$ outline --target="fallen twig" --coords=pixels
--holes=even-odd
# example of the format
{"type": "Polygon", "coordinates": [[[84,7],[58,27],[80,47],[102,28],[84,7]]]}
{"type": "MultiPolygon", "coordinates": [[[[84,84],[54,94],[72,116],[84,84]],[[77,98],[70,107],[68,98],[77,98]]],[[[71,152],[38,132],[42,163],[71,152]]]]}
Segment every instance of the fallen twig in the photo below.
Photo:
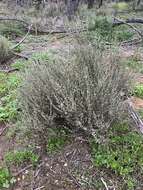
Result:
{"type": "Polygon", "coordinates": [[[106,183],[102,177],[101,176],[101,180],[104,185],[106,189],[106,190],[110,190],[109,189],[106,183]]]}
{"type": "Polygon", "coordinates": [[[29,165],[22,169],[17,173],[12,177],[17,177],[27,170],[33,166],[31,163],[30,165],[29,165]]]}
{"type": "Polygon", "coordinates": [[[9,126],[8,125],[4,127],[0,133],[0,135],[1,137],[9,126]]]}
{"type": "Polygon", "coordinates": [[[40,190],[46,187],[44,186],[40,186],[42,187],[39,187],[33,190],[40,190]]]}
{"type": "Polygon", "coordinates": [[[17,71],[19,71],[19,69],[17,68],[13,68],[15,69],[2,70],[0,70],[0,72],[9,73],[17,71]]]}
{"type": "Polygon", "coordinates": [[[32,24],[31,24],[28,29],[28,31],[25,36],[21,39],[19,43],[12,47],[11,50],[13,50],[17,48],[20,44],[24,42],[24,41],[27,37],[29,34],[32,27],[32,24]]]}
{"type": "Polygon", "coordinates": [[[114,19],[121,23],[125,24],[131,28],[142,38],[143,38],[143,33],[140,31],[135,27],[126,21],[122,20],[118,18],[114,17],[114,19]]]}
{"type": "Polygon", "coordinates": [[[136,126],[143,135],[143,121],[142,120],[136,111],[134,110],[132,104],[131,106],[131,102],[128,102],[128,110],[131,117],[136,125],[136,126]]]}
{"type": "Polygon", "coordinates": [[[121,20],[117,20],[115,19],[113,23],[113,26],[118,26],[126,23],[130,24],[129,23],[133,24],[138,23],[139,24],[143,24],[143,19],[127,19],[125,22],[125,23],[121,20]]]}
{"type": "Polygon", "coordinates": [[[12,51],[13,55],[14,55],[18,57],[23,58],[27,60],[29,59],[29,57],[22,54],[17,53],[13,52],[12,51]]]}

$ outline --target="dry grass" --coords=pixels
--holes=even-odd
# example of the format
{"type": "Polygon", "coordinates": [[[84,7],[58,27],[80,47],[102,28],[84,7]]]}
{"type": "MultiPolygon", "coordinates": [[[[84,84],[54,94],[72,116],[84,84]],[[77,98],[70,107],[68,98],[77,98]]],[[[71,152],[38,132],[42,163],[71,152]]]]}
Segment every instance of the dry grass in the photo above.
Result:
{"type": "Polygon", "coordinates": [[[10,56],[11,52],[10,49],[10,45],[8,41],[5,37],[1,36],[0,37],[0,63],[4,63],[10,56]]]}

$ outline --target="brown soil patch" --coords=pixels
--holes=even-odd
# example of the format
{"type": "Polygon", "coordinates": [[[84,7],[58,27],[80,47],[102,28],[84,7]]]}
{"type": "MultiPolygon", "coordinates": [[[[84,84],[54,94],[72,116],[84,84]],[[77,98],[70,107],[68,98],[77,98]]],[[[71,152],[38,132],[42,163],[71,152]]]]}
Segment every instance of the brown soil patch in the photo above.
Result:
{"type": "Polygon", "coordinates": [[[133,108],[139,110],[139,109],[143,109],[143,99],[136,97],[132,97],[131,100],[133,108]]]}

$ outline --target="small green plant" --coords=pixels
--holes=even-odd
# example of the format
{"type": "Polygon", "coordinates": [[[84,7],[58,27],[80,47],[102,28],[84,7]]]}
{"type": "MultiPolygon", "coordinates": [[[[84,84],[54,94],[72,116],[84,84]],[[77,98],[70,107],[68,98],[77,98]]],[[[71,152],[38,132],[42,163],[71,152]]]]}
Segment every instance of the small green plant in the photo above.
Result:
{"type": "Polygon", "coordinates": [[[134,91],[134,95],[136,95],[138,97],[143,98],[143,84],[139,84],[135,86],[134,91]]]}
{"type": "Polygon", "coordinates": [[[0,168],[0,189],[7,188],[9,188],[10,184],[11,176],[7,168],[0,168]]]}
{"type": "Polygon", "coordinates": [[[0,121],[13,121],[17,119],[18,112],[17,111],[18,106],[17,105],[16,94],[15,92],[11,92],[11,94],[3,97],[2,99],[1,97],[0,113],[0,121]]]}
{"type": "Polygon", "coordinates": [[[59,133],[55,133],[58,135],[52,136],[48,139],[47,148],[48,152],[52,153],[59,150],[64,146],[68,139],[67,140],[67,136],[66,136],[64,131],[63,130],[61,134],[61,132],[59,133]]]}
{"type": "Polygon", "coordinates": [[[97,143],[93,140],[91,143],[92,152],[93,160],[94,165],[100,168],[103,167],[110,169],[115,172],[115,174],[119,175],[123,178],[124,182],[127,186],[127,189],[134,189],[136,178],[137,173],[141,175],[142,175],[143,169],[143,137],[136,132],[131,131],[130,127],[126,124],[119,125],[119,124],[115,126],[109,132],[109,140],[108,144],[102,145],[97,143]]]}
{"type": "Polygon", "coordinates": [[[44,53],[46,52],[38,52],[40,53],[35,53],[32,55],[32,59],[41,61],[45,61],[49,62],[54,60],[54,56],[55,57],[53,53],[49,52],[44,53]]]}
{"type": "Polygon", "coordinates": [[[24,163],[30,162],[31,163],[34,165],[36,164],[39,158],[39,156],[31,151],[27,150],[23,150],[25,151],[20,151],[10,152],[6,154],[5,159],[5,160],[8,165],[15,164],[13,165],[18,165],[18,166],[24,163]]]}
{"type": "Polygon", "coordinates": [[[91,17],[88,22],[89,22],[89,27],[88,25],[89,31],[93,32],[92,33],[94,39],[94,35],[95,36],[99,38],[101,38],[101,40],[111,41],[113,32],[113,29],[111,21],[106,17],[100,16],[102,17],[96,17],[94,16],[93,18],[91,17]]]}
{"type": "Polygon", "coordinates": [[[0,121],[12,121],[16,119],[18,114],[17,109],[18,109],[17,102],[16,98],[17,96],[16,90],[19,84],[20,84],[20,80],[18,75],[16,74],[11,74],[7,75],[2,73],[0,75],[0,96],[1,100],[0,107],[0,121]]]}
{"type": "Polygon", "coordinates": [[[117,30],[114,32],[115,38],[116,40],[120,42],[132,39],[132,38],[134,34],[134,33],[127,30],[117,30]]]}

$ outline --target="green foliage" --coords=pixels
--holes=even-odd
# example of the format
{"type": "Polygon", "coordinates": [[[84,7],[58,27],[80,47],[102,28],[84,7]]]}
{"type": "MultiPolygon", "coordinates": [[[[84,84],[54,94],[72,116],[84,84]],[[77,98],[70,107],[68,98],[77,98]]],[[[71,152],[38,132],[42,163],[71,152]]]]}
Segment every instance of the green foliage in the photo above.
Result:
{"type": "Polygon", "coordinates": [[[134,91],[134,95],[136,95],[138,97],[143,98],[143,84],[139,84],[135,86],[134,91]]]}
{"type": "Polygon", "coordinates": [[[97,17],[94,16],[93,18],[91,17],[88,22],[89,22],[89,27],[88,25],[89,31],[95,31],[94,32],[94,33],[92,32],[92,34],[93,34],[99,38],[101,38],[103,40],[110,41],[112,39],[113,29],[111,21],[106,17],[99,16],[97,17]]]}
{"type": "Polygon", "coordinates": [[[128,10],[129,9],[129,5],[125,2],[118,2],[120,3],[115,3],[113,6],[114,9],[117,10],[121,11],[128,10]]]}
{"type": "Polygon", "coordinates": [[[18,45],[20,46],[18,46],[15,48],[14,49],[15,52],[20,53],[22,50],[22,46],[18,45]]]}
{"type": "Polygon", "coordinates": [[[11,177],[11,176],[7,168],[0,168],[0,187],[1,189],[5,188],[9,188],[11,177]]]}
{"type": "Polygon", "coordinates": [[[47,147],[48,152],[52,153],[59,150],[64,146],[68,139],[67,140],[67,136],[66,136],[64,131],[63,130],[61,134],[61,132],[56,132],[56,135],[55,136],[51,136],[48,140],[47,147]]]}
{"type": "Polygon", "coordinates": [[[104,167],[110,169],[115,172],[115,174],[119,175],[123,178],[124,182],[127,186],[128,189],[134,189],[134,187],[136,179],[136,175],[137,173],[141,175],[142,175],[143,169],[143,137],[137,133],[132,131],[131,131],[130,127],[126,124],[122,124],[121,126],[120,124],[115,126],[114,127],[113,129],[109,131],[109,140],[108,144],[99,144],[97,143],[93,140],[91,143],[92,152],[93,160],[94,165],[98,167],[104,167]]]}
{"type": "Polygon", "coordinates": [[[117,29],[119,30],[116,29],[114,33],[115,38],[114,36],[114,38],[119,42],[120,42],[132,39],[132,38],[134,34],[134,33],[127,30],[121,29],[122,30],[117,29]]]}
{"type": "Polygon", "coordinates": [[[17,119],[17,107],[16,94],[15,92],[11,92],[11,94],[3,97],[2,99],[1,97],[0,113],[0,121],[13,121],[17,119]]]}
{"type": "Polygon", "coordinates": [[[39,158],[39,156],[38,155],[33,153],[34,152],[27,150],[23,150],[25,151],[20,151],[10,152],[6,154],[5,159],[6,163],[9,165],[18,165],[18,166],[24,163],[30,162],[31,163],[34,165],[36,164],[39,158]]]}
{"type": "Polygon", "coordinates": [[[4,22],[6,23],[0,23],[0,35],[2,35],[6,37],[11,39],[17,37],[22,37],[25,33],[24,28],[18,24],[7,22],[8,23],[4,22]]]}
{"type": "Polygon", "coordinates": [[[49,61],[54,61],[55,57],[53,53],[51,52],[41,52],[37,53],[34,53],[32,56],[31,60],[33,60],[34,59],[35,60],[44,61],[51,62],[49,61]]]}
{"type": "MultiPolygon", "coordinates": [[[[95,41],[98,39],[98,41],[99,41],[120,42],[131,39],[133,37],[134,33],[128,30],[129,29],[125,26],[123,26],[113,27],[111,19],[106,17],[107,16],[98,16],[98,17],[94,15],[94,18],[90,17],[88,23],[89,21],[89,27],[88,25],[89,31],[88,33],[87,31],[87,35],[90,41],[94,42],[95,41]]],[[[96,42],[98,43],[100,42],[96,42]]]]}
{"type": "Polygon", "coordinates": [[[19,59],[21,60],[17,60],[15,63],[11,64],[11,67],[15,69],[21,70],[25,68],[27,66],[28,62],[28,61],[23,60],[19,59]]]}
{"type": "Polygon", "coordinates": [[[136,57],[130,57],[127,59],[123,61],[124,66],[125,66],[134,70],[134,72],[138,72],[143,73],[143,67],[142,63],[139,58],[135,56],[136,57]]]}
{"type": "Polygon", "coordinates": [[[0,96],[1,100],[0,107],[0,121],[11,121],[16,119],[17,115],[17,110],[16,89],[20,83],[20,79],[18,75],[16,74],[12,74],[6,75],[8,74],[1,73],[0,76],[0,96]]]}

